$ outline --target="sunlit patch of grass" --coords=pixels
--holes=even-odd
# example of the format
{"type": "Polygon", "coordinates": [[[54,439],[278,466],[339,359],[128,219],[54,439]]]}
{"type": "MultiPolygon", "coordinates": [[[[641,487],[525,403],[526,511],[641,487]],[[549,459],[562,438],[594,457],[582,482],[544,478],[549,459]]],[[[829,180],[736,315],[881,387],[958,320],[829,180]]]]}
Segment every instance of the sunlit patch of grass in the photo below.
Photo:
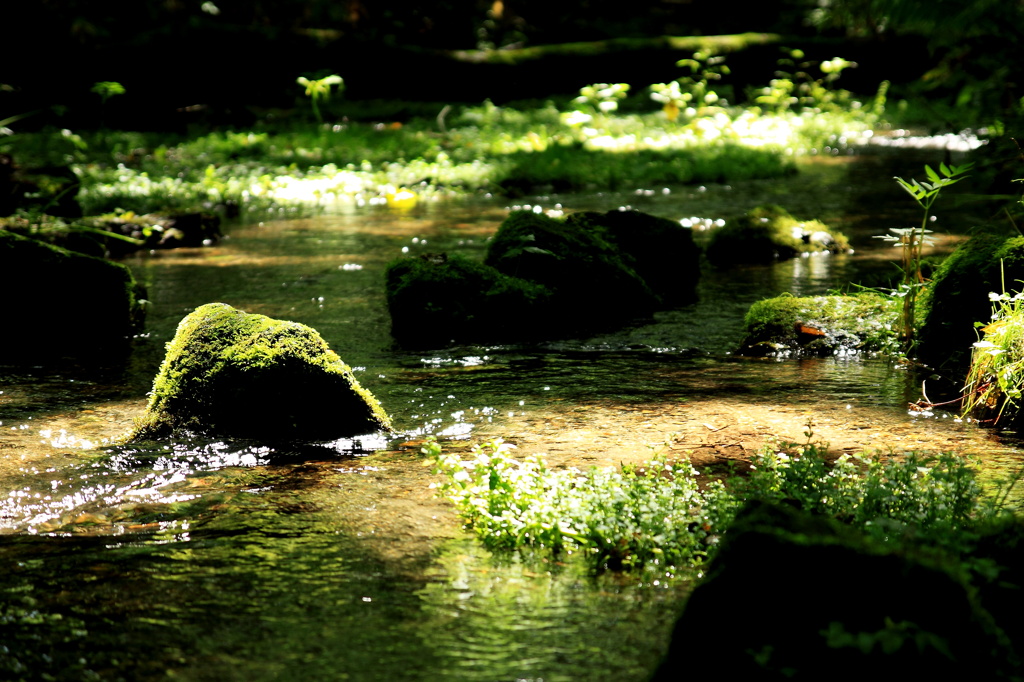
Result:
{"type": "Polygon", "coordinates": [[[877,117],[853,106],[846,110],[765,111],[758,107],[717,106],[671,121],[661,110],[644,113],[597,110],[584,121],[550,103],[526,109],[496,106],[488,102],[440,117],[376,123],[349,122],[315,125],[292,123],[261,124],[249,130],[217,131],[190,137],[149,133],[104,131],[90,135],[56,131],[15,135],[6,145],[24,163],[70,163],[82,182],[78,198],[88,215],[121,209],[142,212],[205,210],[232,204],[251,214],[288,210],[312,211],[385,202],[387,196],[409,189],[421,200],[489,192],[529,192],[553,187],[568,189],[633,189],[653,184],[725,181],[776,176],[792,171],[792,159],[805,154],[836,153],[867,138],[877,117]]]}

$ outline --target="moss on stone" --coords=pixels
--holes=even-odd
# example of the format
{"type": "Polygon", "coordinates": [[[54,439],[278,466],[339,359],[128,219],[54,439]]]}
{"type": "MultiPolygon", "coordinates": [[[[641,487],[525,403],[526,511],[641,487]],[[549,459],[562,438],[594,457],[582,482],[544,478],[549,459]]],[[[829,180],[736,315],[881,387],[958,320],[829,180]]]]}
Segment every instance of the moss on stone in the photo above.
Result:
{"type": "Polygon", "coordinates": [[[716,265],[726,265],[750,263],[766,263],[778,259],[790,258],[802,253],[835,253],[849,250],[848,238],[817,220],[798,220],[781,207],[773,205],[754,208],[744,216],[712,232],[707,245],[706,253],[709,260],[716,265]]]}
{"type": "Polygon", "coordinates": [[[144,318],[143,291],[126,266],[74,252],[0,229],[0,290],[5,291],[3,314],[5,323],[0,338],[0,350],[13,360],[58,356],[78,357],[100,353],[124,353],[133,335],[141,328],[144,318]]]}
{"type": "Polygon", "coordinates": [[[504,274],[493,267],[474,262],[460,256],[435,255],[403,259],[390,263],[386,272],[386,294],[392,321],[392,335],[403,344],[424,346],[443,345],[451,342],[501,340],[528,338],[546,330],[545,325],[550,322],[550,291],[544,286],[504,274]]]}
{"type": "Polygon", "coordinates": [[[280,441],[326,441],[390,429],[390,419],[373,395],[359,384],[351,370],[312,328],[296,323],[243,312],[223,303],[212,303],[199,307],[181,321],[154,383],[147,411],[137,424],[130,440],[148,440],[186,432],[280,441]]]}
{"type": "Polygon", "coordinates": [[[606,240],[615,245],[620,253],[627,254],[632,260],[632,267],[657,297],[662,305],[670,306],[690,302],[696,298],[696,288],[700,275],[701,250],[694,241],[691,230],[682,226],[679,222],[633,210],[615,210],[605,213],[582,212],[570,214],[566,219],[567,223],[580,225],[604,236],[606,240]]]}
{"type": "Polygon", "coordinates": [[[992,311],[989,292],[1002,293],[1004,282],[1008,292],[1024,290],[1024,237],[1008,237],[982,233],[974,236],[955,250],[939,267],[919,303],[921,323],[917,336],[918,342],[916,352],[919,359],[959,381],[967,372],[973,342],[978,340],[975,323],[990,321],[992,311]]]}
{"type": "Polygon", "coordinates": [[[658,307],[659,299],[635,269],[635,259],[612,243],[603,229],[596,229],[589,224],[555,219],[533,211],[515,211],[503,222],[489,247],[485,263],[508,275],[532,281],[547,287],[557,298],[561,313],[580,321],[617,319],[649,313],[658,307]]]}
{"type": "Polygon", "coordinates": [[[773,354],[795,352],[818,354],[833,354],[839,352],[892,352],[898,348],[897,334],[894,330],[899,313],[898,299],[871,292],[857,294],[808,297],[795,297],[788,294],[754,303],[745,316],[746,336],[741,346],[741,352],[747,354],[773,354]]]}

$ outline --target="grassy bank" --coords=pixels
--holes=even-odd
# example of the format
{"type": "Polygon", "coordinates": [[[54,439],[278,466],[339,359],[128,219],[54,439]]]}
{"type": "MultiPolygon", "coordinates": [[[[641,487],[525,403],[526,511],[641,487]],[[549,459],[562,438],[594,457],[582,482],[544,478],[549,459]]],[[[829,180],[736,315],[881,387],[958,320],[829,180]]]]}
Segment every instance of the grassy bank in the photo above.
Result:
{"type": "MultiPolygon", "coordinates": [[[[587,86],[573,100],[501,107],[490,104],[455,108],[439,105],[436,115],[364,120],[356,103],[344,106],[353,116],[339,116],[336,107],[315,124],[301,111],[266,113],[250,129],[207,130],[188,135],[107,131],[76,133],[68,130],[10,134],[0,146],[24,169],[69,166],[81,184],[76,198],[87,216],[126,210],[137,213],[238,208],[256,218],[268,213],[332,210],[378,204],[407,206],[417,201],[489,192],[515,196],[534,192],[649,188],[660,185],[765,178],[792,172],[794,160],[805,154],[837,153],[869,135],[881,116],[884,93],[866,105],[832,84],[847,63],[837,59],[817,66],[820,77],[782,78],[746,93],[715,90],[715,79],[725,68],[718,58],[703,55],[680,63],[690,75],[631,94],[623,83],[587,86]]],[[[368,104],[366,112],[385,113],[379,104],[368,104]]]]}

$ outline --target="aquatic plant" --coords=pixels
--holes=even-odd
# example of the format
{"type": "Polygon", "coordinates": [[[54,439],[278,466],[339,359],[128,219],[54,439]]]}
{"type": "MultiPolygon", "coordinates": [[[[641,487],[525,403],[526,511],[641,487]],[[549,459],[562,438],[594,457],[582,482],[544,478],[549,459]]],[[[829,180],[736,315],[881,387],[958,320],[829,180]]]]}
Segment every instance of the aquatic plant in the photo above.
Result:
{"type": "Polygon", "coordinates": [[[938,172],[928,165],[924,165],[928,181],[906,180],[900,177],[895,178],[899,184],[916,202],[924,210],[920,227],[890,228],[891,235],[879,235],[875,237],[892,242],[901,250],[901,269],[904,279],[895,294],[902,299],[902,311],[899,323],[899,331],[904,351],[909,350],[913,346],[916,326],[916,303],[920,290],[926,283],[922,273],[922,248],[931,242],[928,236],[932,231],[927,229],[931,214],[931,209],[943,189],[961,181],[974,165],[969,163],[958,166],[941,163],[938,172]]]}
{"type": "Polygon", "coordinates": [[[539,456],[529,456],[518,462],[511,455],[514,446],[497,440],[475,446],[468,461],[444,452],[436,440],[428,440],[422,451],[442,479],[431,486],[453,503],[468,527],[489,547],[510,550],[532,547],[559,553],[580,551],[602,568],[682,567],[700,565],[710,557],[741,505],[750,500],[785,503],[811,513],[831,517],[861,530],[880,543],[938,546],[953,552],[962,551],[975,524],[991,521],[1003,513],[999,505],[984,497],[971,461],[948,453],[931,456],[912,452],[901,455],[831,455],[826,445],[811,442],[813,432],[808,429],[808,443],[770,442],[751,459],[750,469],[723,482],[704,479],[687,460],[670,461],[663,450],[644,464],[584,471],[574,468],[551,470],[539,456]]]}

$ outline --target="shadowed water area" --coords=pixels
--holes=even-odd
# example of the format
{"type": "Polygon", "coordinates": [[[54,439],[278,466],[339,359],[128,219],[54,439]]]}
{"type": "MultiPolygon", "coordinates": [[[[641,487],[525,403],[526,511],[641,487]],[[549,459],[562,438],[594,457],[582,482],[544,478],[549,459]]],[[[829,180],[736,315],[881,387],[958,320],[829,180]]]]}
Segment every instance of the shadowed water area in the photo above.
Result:
{"type": "MultiPolygon", "coordinates": [[[[807,422],[837,449],[949,450],[981,456],[993,471],[1018,465],[1021,451],[994,434],[940,412],[930,417],[909,414],[906,405],[922,396],[907,370],[883,358],[743,358],[732,355],[743,335],[742,318],[752,301],[779,294],[817,295],[892,266],[896,251],[872,236],[917,222],[916,208],[891,179],[942,160],[942,152],[886,152],[817,159],[791,179],[699,187],[645,188],[637,192],[535,197],[518,203],[547,210],[609,210],[625,206],[700,226],[738,216],[759,204],[778,203],[800,218],[818,218],[850,235],[855,252],[703,273],[698,302],[615,332],[530,346],[403,350],[392,343],[382,282],[385,265],[402,254],[460,253],[479,259],[512,204],[499,198],[421,205],[406,211],[363,209],[348,214],[238,226],[218,246],[137,255],[125,261],[149,290],[150,317],[129,361],[106,366],[0,367],[0,638],[0,677],[7,679],[117,680],[645,680],[657,664],[689,587],[677,575],[597,576],[572,557],[492,557],[464,534],[446,502],[434,498],[417,447],[425,435],[436,435],[455,451],[490,437],[504,437],[524,453],[545,453],[553,466],[602,466],[647,459],[655,445],[721,462],[744,457],[772,436],[802,440],[807,422]],[[322,444],[271,447],[263,443],[193,439],[142,446],[111,445],[141,413],[164,348],[181,318],[198,306],[212,301],[313,326],[391,413],[398,433],[322,444]]],[[[938,203],[938,250],[948,251],[972,225],[970,216],[938,203]]]]}

